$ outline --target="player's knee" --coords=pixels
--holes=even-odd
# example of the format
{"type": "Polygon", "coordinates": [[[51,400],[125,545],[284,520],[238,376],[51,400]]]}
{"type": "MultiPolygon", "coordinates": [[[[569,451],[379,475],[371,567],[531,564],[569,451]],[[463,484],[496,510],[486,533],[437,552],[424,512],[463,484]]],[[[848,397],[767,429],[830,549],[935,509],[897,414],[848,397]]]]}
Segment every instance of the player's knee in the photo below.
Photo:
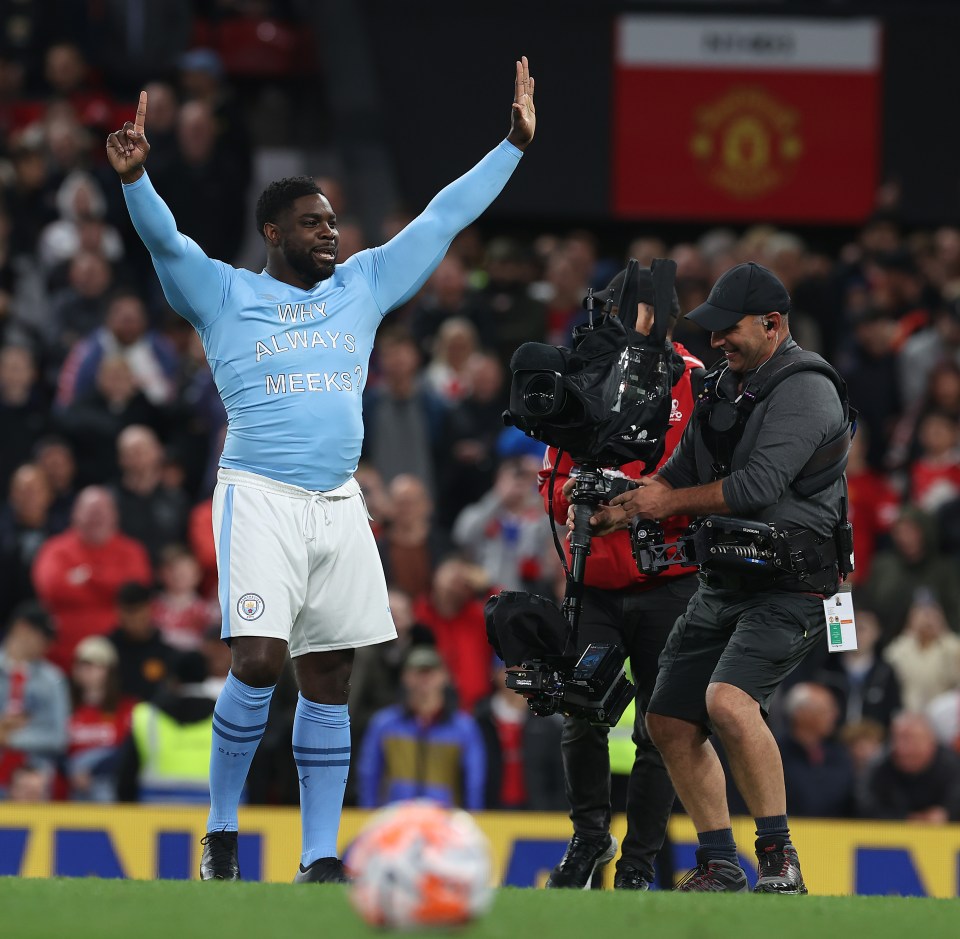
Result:
{"type": "Polygon", "coordinates": [[[252,642],[241,642],[235,639],[231,647],[232,655],[231,671],[238,680],[252,687],[268,687],[276,684],[282,672],[285,657],[264,643],[252,642]]]}

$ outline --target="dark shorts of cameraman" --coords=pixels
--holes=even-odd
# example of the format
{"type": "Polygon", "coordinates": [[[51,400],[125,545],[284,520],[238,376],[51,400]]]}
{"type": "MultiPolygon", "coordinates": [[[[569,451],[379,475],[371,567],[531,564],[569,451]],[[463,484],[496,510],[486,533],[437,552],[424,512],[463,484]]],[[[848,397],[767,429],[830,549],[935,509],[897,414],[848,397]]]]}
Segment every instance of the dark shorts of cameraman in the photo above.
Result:
{"type": "Polygon", "coordinates": [[[774,692],[816,644],[824,641],[825,619],[821,595],[766,589],[749,592],[711,587],[702,584],[672,630],[660,659],[660,670],[648,711],[710,727],[706,703],[706,691],[709,684],[722,682],[735,686],[753,697],[766,715],[774,692]]]}

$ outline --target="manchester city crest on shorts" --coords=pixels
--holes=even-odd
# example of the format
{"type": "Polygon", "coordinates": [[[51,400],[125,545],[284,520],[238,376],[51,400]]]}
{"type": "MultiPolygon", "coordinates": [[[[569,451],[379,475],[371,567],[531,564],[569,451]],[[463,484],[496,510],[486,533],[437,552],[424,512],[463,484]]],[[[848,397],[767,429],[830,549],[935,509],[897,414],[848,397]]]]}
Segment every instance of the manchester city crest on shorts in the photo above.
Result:
{"type": "Polygon", "coordinates": [[[240,598],[237,605],[237,609],[238,613],[243,620],[252,621],[258,619],[262,614],[265,607],[264,600],[258,594],[252,593],[247,593],[240,598]]]}

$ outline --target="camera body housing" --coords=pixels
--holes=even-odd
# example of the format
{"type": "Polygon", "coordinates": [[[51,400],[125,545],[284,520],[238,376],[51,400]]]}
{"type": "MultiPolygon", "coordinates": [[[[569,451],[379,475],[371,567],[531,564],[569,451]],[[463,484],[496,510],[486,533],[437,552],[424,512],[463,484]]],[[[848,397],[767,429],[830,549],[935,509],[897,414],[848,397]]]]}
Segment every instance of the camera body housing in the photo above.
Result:
{"type": "Polygon", "coordinates": [[[624,668],[625,656],[619,647],[611,643],[590,643],[572,667],[560,670],[542,660],[535,660],[518,669],[506,672],[506,687],[526,697],[532,711],[539,716],[547,716],[557,712],[585,719],[592,723],[611,726],[616,724],[634,694],[634,687],[626,677],[624,668]]]}

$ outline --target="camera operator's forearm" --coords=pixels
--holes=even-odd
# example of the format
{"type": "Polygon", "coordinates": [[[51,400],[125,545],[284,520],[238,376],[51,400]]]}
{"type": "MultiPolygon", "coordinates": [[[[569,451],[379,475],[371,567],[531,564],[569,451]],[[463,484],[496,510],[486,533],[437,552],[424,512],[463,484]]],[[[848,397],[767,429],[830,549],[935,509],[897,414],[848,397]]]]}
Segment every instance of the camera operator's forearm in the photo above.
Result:
{"type": "Polygon", "coordinates": [[[707,484],[688,488],[668,489],[662,493],[663,512],[660,517],[668,517],[674,515],[683,515],[700,516],[714,514],[729,514],[730,510],[724,498],[721,479],[707,484]]]}

